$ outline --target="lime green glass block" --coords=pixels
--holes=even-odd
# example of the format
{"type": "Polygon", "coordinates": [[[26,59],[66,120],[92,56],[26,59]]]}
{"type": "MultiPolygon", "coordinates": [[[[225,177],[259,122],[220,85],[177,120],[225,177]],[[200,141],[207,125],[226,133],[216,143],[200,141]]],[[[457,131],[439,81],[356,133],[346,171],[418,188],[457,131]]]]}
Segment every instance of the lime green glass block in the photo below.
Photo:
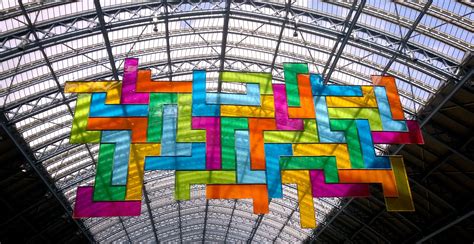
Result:
{"type": "Polygon", "coordinates": [[[69,142],[72,143],[99,143],[100,141],[101,131],[88,131],[86,127],[87,127],[87,121],[89,117],[89,110],[91,102],[91,94],[78,94],[77,99],[75,110],[69,142]]]}
{"type": "Polygon", "coordinates": [[[328,108],[329,119],[367,119],[369,123],[371,131],[382,131],[382,124],[380,115],[377,108],[328,108]]]}
{"type": "Polygon", "coordinates": [[[319,142],[319,139],[316,126],[316,120],[312,119],[304,119],[303,121],[304,127],[304,131],[264,131],[264,137],[265,143],[315,143],[319,142]]]}
{"type": "Polygon", "coordinates": [[[177,95],[174,93],[150,93],[149,114],[148,120],[147,141],[150,142],[160,142],[162,134],[163,112],[163,108],[165,104],[177,104],[177,95]]]}
{"type": "Polygon", "coordinates": [[[300,106],[300,100],[298,88],[297,75],[300,74],[305,74],[309,73],[308,65],[304,63],[285,63],[283,64],[284,72],[284,77],[286,86],[286,90],[288,101],[288,106],[293,106],[297,107],[300,106]]]}
{"type": "Polygon", "coordinates": [[[236,161],[235,140],[235,130],[239,130],[248,129],[248,118],[233,118],[221,117],[221,131],[222,163],[222,169],[236,169],[236,161]]]}
{"type": "Polygon", "coordinates": [[[260,88],[260,95],[269,95],[273,94],[272,81],[272,75],[269,73],[263,73],[241,72],[231,72],[225,71],[220,74],[221,82],[254,83],[259,84],[260,88]]]}
{"type": "Polygon", "coordinates": [[[195,184],[229,184],[236,183],[236,175],[235,171],[176,171],[175,180],[175,200],[190,200],[190,185],[195,184]]]}
{"type": "Polygon", "coordinates": [[[304,170],[319,169],[323,169],[325,177],[327,183],[339,183],[336,161],[336,157],[324,156],[316,157],[318,156],[306,156],[296,157],[284,156],[280,158],[280,166],[282,170],[304,170]]]}
{"type": "Polygon", "coordinates": [[[330,126],[331,130],[341,130],[345,132],[346,143],[348,144],[348,148],[351,165],[352,168],[365,168],[365,167],[362,155],[362,151],[358,134],[357,129],[356,120],[346,120],[334,119],[330,121],[330,126]]]}
{"type": "Polygon", "coordinates": [[[206,130],[192,130],[192,94],[178,94],[178,105],[177,138],[177,142],[206,142],[206,130]]]}
{"type": "Polygon", "coordinates": [[[121,201],[125,200],[126,186],[112,186],[113,159],[115,147],[115,144],[100,144],[98,161],[96,168],[96,174],[94,188],[93,201],[121,201]]]}

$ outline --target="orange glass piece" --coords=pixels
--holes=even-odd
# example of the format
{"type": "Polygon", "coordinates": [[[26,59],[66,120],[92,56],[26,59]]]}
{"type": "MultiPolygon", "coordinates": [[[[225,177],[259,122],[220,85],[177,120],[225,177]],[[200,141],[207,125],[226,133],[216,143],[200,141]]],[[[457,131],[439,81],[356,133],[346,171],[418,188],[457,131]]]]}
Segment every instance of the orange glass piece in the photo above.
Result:
{"type": "Polygon", "coordinates": [[[339,183],[378,183],[382,184],[383,192],[385,197],[399,197],[394,172],[390,169],[338,169],[339,179],[339,183]]]}
{"type": "Polygon", "coordinates": [[[176,81],[172,82],[166,81],[151,81],[151,70],[139,70],[137,79],[136,88],[136,92],[151,92],[174,93],[192,93],[192,81],[176,81]]]}
{"type": "Polygon", "coordinates": [[[249,128],[249,136],[250,150],[251,170],[265,170],[265,162],[264,141],[264,135],[263,131],[268,130],[276,130],[276,123],[274,119],[268,119],[248,118],[249,128]]]}
{"type": "Polygon", "coordinates": [[[308,74],[299,74],[297,77],[298,86],[298,90],[300,97],[300,107],[294,107],[288,106],[289,118],[310,118],[315,119],[315,113],[313,100],[310,79],[308,74]]]}
{"type": "Polygon", "coordinates": [[[114,118],[111,117],[107,118],[88,118],[87,129],[90,130],[132,130],[132,139],[131,137],[133,143],[142,142],[146,142],[147,136],[147,118],[145,117],[140,118],[124,117],[114,118]]]}
{"type": "Polygon", "coordinates": [[[395,120],[405,120],[404,115],[399,95],[396,85],[395,78],[391,76],[371,76],[372,83],[375,85],[380,86],[384,86],[386,90],[388,99],[390,106],[392,117],[395,120]]]}
{"type": "Polygon", "coordinates": [[[265,214],[269,212],[269,205],[267,185],[263,184],[241,185],[229,184],[225,184],[221,185],[207,185],[206,190],[206,199],[253,199],[253,210],[254,214],[265,214]]]}

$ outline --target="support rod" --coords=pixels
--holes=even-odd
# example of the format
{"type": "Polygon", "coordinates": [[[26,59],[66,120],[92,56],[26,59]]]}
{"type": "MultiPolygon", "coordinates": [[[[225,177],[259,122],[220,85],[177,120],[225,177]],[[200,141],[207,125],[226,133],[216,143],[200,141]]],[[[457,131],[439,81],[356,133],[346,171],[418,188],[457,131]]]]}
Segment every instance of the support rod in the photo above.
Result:
{"type": "Polygon", "coordinates": [[[350,198],[347,202],[343,204],[331,218],[330,220],[325,223],[321,229],[318,228],[314,230],[312,234],[307,240],[314,240],[319,237],[318,236],[322,234],[327,227],[335,220],[354,199],[355,198],[350,198]],[[319,231],[316,230],[320,229],[319,230],[319,231]]]}
{"type": "Polygon", "coordinates": [[[361,14],[366,2],[366,0],[361,0],[361,1],[357,10],[345,35],[340,47],[339,48],[333,62],[332,63],[330,68],[324,79],[324,83],[327,84],[329,81],[333,72],[334,72],[336,65],[338,61],[341,56],[345,46],[348,42],[350,38],[350,36],[357,22],[359,17],[361,14]]]}
{"type": "Polygon", "coordinates": [[[165,34],[166,45],[167,57],[168,65],[169,71],[168,69],[169,74],[168,74],[170,82],[171,80],[172,82],[172,67],[170,41],[169,22],[168,17],[169,13],[168,12],[168,4],[167,0],[164,0],[163,2],[164,10],[165,18],[164,16],[165,34]]]}
{"type": "Polygon", "coordinates": [[[433,232],[427,236],[417,241],[416,244],[420,244],[430,239],[440,233],[449,228],[453,226],[474,214],[474,211],[471,211],[466,214],[460,217],[448,224],[437,230],[433,232]]]}
{"type": "Polygon", "coordinates": [[[424,6],[421,12],[417,17],[417,18],[413,23],[404,37],[401,41],[397,54],[392,56],[392,57],[386,66],[382,73],[382,75],[386,74],[389,69],[394,62],[402,52],[406,45],[412,34],[413,33],[423,17],[427,12],[432,3],[432,0],[428,0],[426,4],[424,6]]]}
{"type": "MultiPolygon", "coordinates": [[[[226,0],[224,21],[222,37],[221,52],[220,57],[219,76],[220,78],[221,73],[224,69],[225,60],[225,56],[227,44],[228,29],[229,25],[230,14],[230,10],[231,0],[226,0]]],[[[222,83],[221,79],[218,80],[217,88],[217,92],[221,94],[222,87],[222,83]]]]}
{"type": "Polygon", "coordinates": [[[271,65],[271,71],[273,71],[275,66],[276,59],[278,55],[279,47],[280,46],[283,34],[283,32],[287,23],[289,22],[289,20],[288,16],[291,8],[292,0],[288,0],[288,1],[286,4],[286,6],[285,11],[286,11],[283,23],[282,24],[277,42],[271,65]]]}
{"type": "Polygon", "coordinates": [[[102,35],[103,36],[106,49],[111,67],[113,74],[114,79],[117,81],[119,80],[118,76],[118,72],[115,63],[110,42],[106,28],[106,24],[104,18],[104,14],[99,0],[94,0],[94,2],[97,14],[97,18],[98,18],[102,35]]]}
{"type": "Polygon", "coordinates": [[[150,205],[150,201],[148,195],[148,191],[147,193],[146,187],[147,186],[143,185],[143,190],[145,201],[147,207],[147,211],[149,216],[152,227],[152,230],[154,235],[155,241],[156,243],[160,243],[159,238],[158,240],[157,232],[154,219],[153,216],[150,205]]]}
{"type": "MultiPolygon", "coordinates": [[[[336,52],[338,46],[340,42],[343,37],[343,35],[342,34],[337,37],[336,42],[332,49],[330,55],[329,53],[329,58],[326,63],[323,70],[322,75],[325,75],[327,70],[328,69],[335,52],[336,52]]],[[[352,17],[353,12],[357,5],[357,1],[353,1],[352,7],[351,7],[349,12],[344,22],[343,29],[340,31],[343,32],[347,29],[346,28],[350,21],[351,15],[352,17]]]]}

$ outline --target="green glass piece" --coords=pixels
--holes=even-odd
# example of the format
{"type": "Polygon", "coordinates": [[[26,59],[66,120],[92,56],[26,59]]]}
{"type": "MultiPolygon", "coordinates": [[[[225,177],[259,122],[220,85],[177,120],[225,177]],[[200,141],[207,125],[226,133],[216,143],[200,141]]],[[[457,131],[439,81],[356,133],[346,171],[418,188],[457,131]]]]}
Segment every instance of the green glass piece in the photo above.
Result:
{"type": "Polygon", "coordinates": [[[265,143],[315,143],[319,142],[319,139],[316,126],[316,119],[304,119],[303,121],[304,127],[304,131],[264,131],[264,137],[265,143]]]}
{"type": "Polygon", "coordinates": [[[248,118],[235,118],[221,117],[221,131],[222,163],[222,169],[236,169],[236,161],[235,140],[235,130],[239,130],[248,129],[248,118]]]}
{"type": "Polygon", "coordinates": [[[93,201],[121,201],[125,200],[126,186],[112,186],[113,159],[115,147],[115,144],[100,144],[98,161],[96,168],[96,174],[94,188],[93,201]]]}
{"type": "Polygon", "coordinates": [[[288,101],[288,106],[292,106],[296,107],[300,106],[300,100],[298,88],[297,75],[300,74],[308,74],[309,72],[308,65],[305,63],[284,63],[283,67],[284,69],[284,77],[286,86],[286,90],[288,101]]]}
{"type": "Polygon", "coordinates": [[[332,119],[367,119],[369,123],[371,131],[382,131],[382,124],[378,109],[376,108],[334,108],[330,107],[328,110],[329,118],[332,119]]]}
{"type": "Polygon", "coordinates": [[[272,81],[272,77],[271,73],[264,73],[242,72],[233,72],[225,71],[220,73],[220,77],[222,82],[245,83],[252,83],[259,84],[260,88],[260,95],[269,95],[273,94],[272,81]]]}
{"type": "Polygon", "coordinates": [[[282,170],[304,170],[319,169],[323,169],[325,177],[326,183],[338,183],[339,181],[336,161],[336,157],[328,156],[301,156],[297,157],[283,156],[280,159],[280,166],[282,170]]]}
{"type": "Polygon", "coordinates": [[[166,104],[177,104],[177,95],[174,93],[150,93],[150,99],[149,112],[148,123],[147,138],[148,142],[160,142],[162,134],[163,110],[163,106],[166,104]]]}
{"type": "Polygon", "coordinates": [[[176,171],[175,180],[175,200],[190,200],[190,186],[193,184],[229,184],[236,183],[236,175],[235,171],[176,171]]]}
{"type": "Polygon", "coordinates": [[[75,110],[69,142],[72,143],[100,143],[101,131],[88,131],[86,127],[87,127],[87,121],[89,117],[89,113],[91,101],[91,94],[78,94],[77,99],[75,110]]]}
{"type": "Polygon", "coordinates": [[[365,168],[364,162],[363,160],[361,147],[357,128],[356,121],[352,120],[333,119],[329,121],[331,130],[341,130],[345,132],[346,144],[347,142],[351,166],[353,168],[365,168]]]}
{"type": "Polygon", "coordinates": [[[192,127],[192,94],[178,94],[178,118],[177,125],[178,123],[177,134],[177,139],[176,137],[177,142],[206,142],[206,130],[193,130],[192,127]]]}

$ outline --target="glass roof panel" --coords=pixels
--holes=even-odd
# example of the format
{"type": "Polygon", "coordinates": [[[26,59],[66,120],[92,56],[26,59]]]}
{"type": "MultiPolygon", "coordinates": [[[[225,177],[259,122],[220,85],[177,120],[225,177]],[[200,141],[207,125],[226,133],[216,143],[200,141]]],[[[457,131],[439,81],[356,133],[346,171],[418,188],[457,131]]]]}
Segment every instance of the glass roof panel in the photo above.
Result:
{"type": "MultiPolygon", "coordinates": [[[[330,65],[336,63],[329,83],[367,85],[371,84],[370,75],[380,75],[386,67],[388,75],[395,75],[406,118],[414,116],[449,80],[458,81],[458,66],[468,51],[472,50],[474,16],[472,7],[455,1],[434,0],[426,13],[421,12],[427,1],[398,3],[368,0],[353,31],[348,34],[346,19],[353,6],[352,2],[292,1],[292,8],[287,15],[284,0],[255,2],[231,2],[228,27],[224,26],[226,15],[224,1],[172,1],[165,10],[161,2],[100,0],[106,26],[101,26],[93,0],[68,3],[38,3],[34,1],[23,1],[38,38],[31,34],[17,1],[0,1],[0,25],[0,107],[9,124],[18,130],[69,203],[73,206],[77,185],[93,185],[99,145],[69,145],[70,125],[75,104],[75,95],[62,93],[65,81],[80,80],[114,79],[112,61],[122,79],[124,57],[140,57],[140,68],[150,68],[154,79],[191,80],[193,69],[207,69],[207,91],[216,91],[219,69],[223,57],[223,70],[262,72],[272,72],[274,82],[284,82],[282,66],[284,62],[307,62],[312,73],[327,72],[330,65]],[[423,17],[403,48],[401,42],[421,13],[423,17]],[[101,27],[106,30],[110,43],[106,43],[101,27]],[[343,48],[340,58],[335,56],[339,48],[343,48]],[[349,36],[347,44],[342,45],[342,38],[349,36]],[[109,57],[108,46],[114,56],[109,57]],[[220,52],[225,44],[225,53],[220,52]]],[[[258,216],[252,213],[252,202],[248,200],[205,200],[205,189],[203,185],[191,186],[191,201],[174,201],[174,171],[145,172],[145,188],[150,202],[142,201],[142,214],[138,217],[83,219],[83,223],[99,242],[155,241],[151,219],[154,221],[159,241],[217,241],[246,242],[254,231],[253,240],[257,242],[302,242],[312,231],[300,228],[295,186],[284,186],[284,199],[272,199],[269,213],[258,222],[258,216]]],[[[317,223],[321,224],[332,209],[340,204],[340,199],[315,199],[317,223]]],[[[224,84],[222,90],[243,93],[247,88],[243,84],[224,84]]]]}

